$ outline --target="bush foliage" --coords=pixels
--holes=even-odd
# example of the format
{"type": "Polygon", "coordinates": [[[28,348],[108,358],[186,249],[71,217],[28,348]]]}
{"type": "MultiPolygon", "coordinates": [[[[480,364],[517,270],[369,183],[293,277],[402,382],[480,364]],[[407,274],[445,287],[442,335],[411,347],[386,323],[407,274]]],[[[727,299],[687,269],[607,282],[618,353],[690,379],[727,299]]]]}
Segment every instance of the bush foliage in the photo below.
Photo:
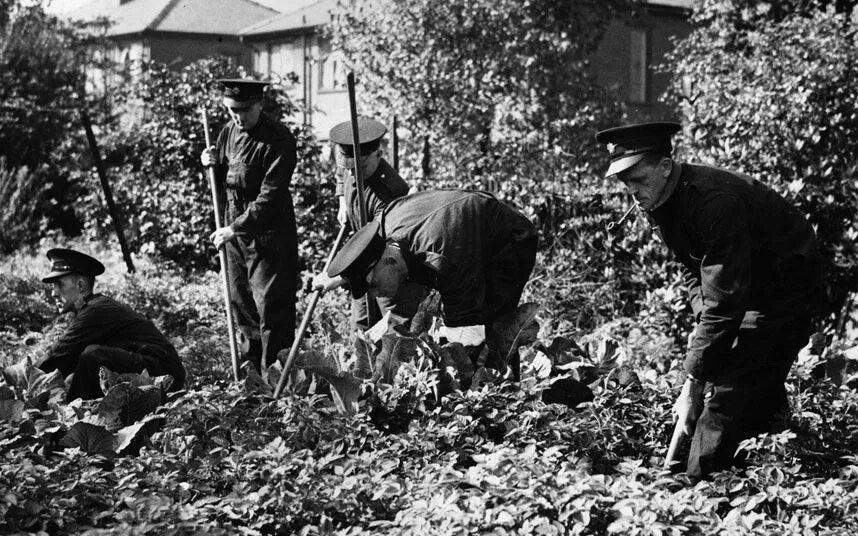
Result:
{"type": "MultiPolygon", "coordinates": [[[[62,379],[42,374],[23,364],[6,369],[0,384],[0,514],[0,531],[62,533],[211,534],[464,534],[488,530],[501,534],[851,534],[858,530],[858,468],[855,457],[858,366],[845,350],[858,336],[805,352],[787,384],[794,409],[790,432],[759,436],[746,445],[754,465],[692,486],[685,478],[660,469],[671,427],[670,409],[679,374],[678,346],[668,332],[664,317],[654,313],[646,323],[623,317],[574,338],[560,336],[553,305],[563,297],[545,296],[535,316],[542,328],[520,337],[524,379],[520,390],[487,377],[467,388],[457,381],[467,372],[454,345],[437,345],[421,326],[413,344],[380,344],[367,355],[365,343],[344,335],[346,295],[325,296],[287,394],[275,402],[269,394],[278,377],[276,366],[264,378],[250,373],[241,383],[230,383],[222,316],[218,312],[217,279],[194,280],[141,260],[137,275],[123,275],[120,256],[96,252],[109,266],[99,288],[152,317],[177,345],[189,370],[189,390],[162,398],[158,380],[105,376],[108,397],[88,403],[64,404],[62,379]],[[539,400],[553,370],[590,384],[594,400],[574,408],[539,400]],[[371,355],[378,374],[359,374],[357,364],[371,355]]],[[[42,290],[33,276],[43,257],[17,257],[0,300],[30,320],[3,319],[24,324],[34,331],[52,330],[39,303],[42,290]]],[[[31,334],[4,334],[0,357],[6,365],[44,351],[31,334]]]]}

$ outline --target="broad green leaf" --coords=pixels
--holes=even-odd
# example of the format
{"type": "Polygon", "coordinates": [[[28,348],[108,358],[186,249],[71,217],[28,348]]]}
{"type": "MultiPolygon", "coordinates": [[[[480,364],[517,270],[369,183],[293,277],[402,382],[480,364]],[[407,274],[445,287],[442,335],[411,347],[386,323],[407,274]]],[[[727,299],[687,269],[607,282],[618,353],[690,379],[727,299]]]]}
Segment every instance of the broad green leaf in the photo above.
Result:
{"type": "Polygon", "coordinates": [[[539,306],[535,303],[526,303],[521,305],[513,312],[498,318],[486,329],[486,343],[491,352],[489,365],[498,370],[504,370],[512,357],[518,354],[518,347],[533,343],[536,339],[539,330],[539,326],[535,319],[539,306]]]}
{"type": "Polygon", "coordinates": [[[354,344],[355,354],[350,372],[359,378],[366,379],[372,378],[374,373],[374,361],[373,357],[374,351],[374,346],[365,336],[362,332],[358,331],[356,335],[354,344]]]}
{"type": "Polygon", "coordinates": [[[84,422],[79,422],[74,424],[60,441],[61,446],[69,448],[79,448],[84,452],[88,454],[95,454],[110,455],[114,454],[114,435],[104,427],[84,422]]]}
{"type": "Polygon", "coordinates": [[[25,390],[28,388],[29,382],[28,378],[33,368],[34,368],[29,355],[17,363],[13,365],[8,366],[3,369],[3,374],[4,378],[9,385],[18,389],[25,390]]]}
{"type": "Polygon", "coordinates": [[[22,413],[24,409],[25,405],[23,401],[11,399],[7,399],[3,400],[0,400],[0,421],[4,421],[10,423],[14,423],[21,419],[22,413]]]}
{"type": "Polygon", "coordinates": [[[245,367],[245,377],[243,383],[245,392],[252,393],[257,393],[267,395],[273,395],[273,387],[257,372],[256,368],[251,365],[245,367]]]}
{"type": "Polygon", "coordinates": [[[391,331],[391,311],[387,311],[378,322],[377,322],[367,330],[365,332],[367,338],[374,343],[378,343],[381,340],[383,336],[391,331]]]}
{"type": "Polygon", "coordinates": [[[160,405],[162,393],[159,388],[153,385],[135,386],[129,383],[120,383],[112,387],[98,404],[97,415],[112,427],[118,422],[125,426],[129,425],[151,413],[160,405]]]}
{"type": "Polygon", "coordinates": [[[282,365],[280,359],[276,360],[263,371],[262,375],[262,379],[270,386],[275,386],[278,384],[280,377],[282,373],[282,365]]]}
{"type": "Polygon", "coordinates": [[[105,367],[100,367],[99,372],[99,379],[101,388],[103,393],[107,393],[113,386],[123,383],[128,383],[134,386],[154,385],[154,378],[150,376],[146,368],[140,373],[117,373],[105,367]]]}
{"type": "Polygon", "coordinates": [[[550,359],[553,367],[562,366],[572,362],[589,359],[587,351],[579,346],[575,341],[569,338],[560,336],[554,339],[548,347],[540,342],[536,344],[536,349],[540,351],[550,359]]]}
{"type": "Polygon", "coordinates": [[[323,376],[333,389],[331,393],[338,411],[345,414],[350,415],[354,414],[358,408],[358,401],[361,391],[362,381],[351,374],[347,372],[340,372],[333,377],[323,376]]]}
{"type": "Polygon", "coordinates": [[[556,403],[565,405],[569,407],[574,407],[581,403],[594,400],[594,394],[586,384],[572,378],[558,378],[546,389],[542,392],[542,400],[546,403],[556,403]]]}
{"type": "Polygon", "coordinates": [[[357,410],[357,403],[361,390],[362,381],[349,372],[339,370],[336,359],[323,352],[309,351],[301,354],[300,359],[296,366],[308,372],[312,372],[327,381],[332,389],[331,394],[337,408],[341,413],[352,414],[357,410]]]}
{"type": "Polygon", "coordinates": [[[31,406],[40,409],[46,409],[50,403],[60,403],[65,399],[67,391],[67,387],[62,375],[59,370],[55,370],[49,373],[32,374],[30,378],[31,382],[28,391],[28,395],[32,401],[31,406]]]}
{"type": "Polygon", "coordinates": [[[376,357],[375,362],[373,379],[377,381],[381,381],[385,383],[392,384],[398,370],[400,363],[412,361],[416,354],[417,343],[416,339],[409,337],[404,337],[398,334],[394,333],[385,335],[382,339],[382,350],[376,357]]]}
{"type": "Polygon", "coordinates": [[[149,415],[142,420],[117,431],[114,440],[114,449],[116,453],[121,455],[136,454],[144,443],[148,440],[150,436],[161,428],[165,422],[165,418],[160,415],[149,415]]]}

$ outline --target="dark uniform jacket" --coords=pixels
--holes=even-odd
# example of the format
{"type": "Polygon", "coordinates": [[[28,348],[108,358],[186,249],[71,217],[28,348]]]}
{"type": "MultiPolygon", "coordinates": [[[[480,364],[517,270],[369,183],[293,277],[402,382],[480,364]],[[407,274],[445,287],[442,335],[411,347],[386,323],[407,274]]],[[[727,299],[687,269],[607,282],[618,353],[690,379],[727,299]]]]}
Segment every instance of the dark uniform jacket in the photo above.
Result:
{"type": "Polygon", "coordinates": [[[248,131],[242,131],[233,121],[220,132],[217,142],[216,174],[219,179],[219,188],[226,187],[226,223],[231,225],[235,232],[253,235],[274,231],[295,231],[295,220],[290,188],[290,181],[297,162],[296,151],[296,140],[287,127],[261,114],[258,124],[248,131]]]}
{"type": "Polygon", "coordinates": [[[151,321],[126,306],[106,296],[99,294],[90,294],[85,300],[84,304],[76,313],[61,338],[52,346],[46,359],[39,364],[40,368],[47,371],[58,369],[65,375],[74,372],[81,354],[88,345],[100,345],[118,348],[148,356],[164,361],[178,362],[178,356],[174,347],[151,321]]]}
{"type": "Polygon", "coordinates": [[[451,327],[486,324],[500,314],[515,307],[533,266],[537,244],[537,230],[527,218],[485,192],[443,189],[418,192],[392,201],[382,214],[380,222],[384,239],[399,243],[407,264],[410,280],[437,289],[441,296],[446,324],[451,327]]]}
{"type": "Polygon", "coordinates": [[[667,188],[675,188],[666,201],[649,213],[658,233],[687,271],[693,306],[699,322],[685,361],[686,371],[700,379],[711,380],[720,373],[724,361],[742,325],[753,326],[779,317],[808,315],[809,300],[819,288],[820,260],[812,227],[798,210],[776,193],[761,183],[745,175],[707,166],[677,163],[667,188]]]}
{"type": "MultiPolygon", "coordinates": [[[[367,222],[376,220],[387,205],[395,199],[406,195],[409,189],[408,185],[401,177],[385,160],[381,159],[378,167],[371,177],[364,179],[364,195],[367,212],[367,222]]],[[[336,195],[343,195],[346,201],[348,220],[352,229],[360,229],[359,218],[360,211],[355,179],[348,173],[338,175],[336,195]]]]}

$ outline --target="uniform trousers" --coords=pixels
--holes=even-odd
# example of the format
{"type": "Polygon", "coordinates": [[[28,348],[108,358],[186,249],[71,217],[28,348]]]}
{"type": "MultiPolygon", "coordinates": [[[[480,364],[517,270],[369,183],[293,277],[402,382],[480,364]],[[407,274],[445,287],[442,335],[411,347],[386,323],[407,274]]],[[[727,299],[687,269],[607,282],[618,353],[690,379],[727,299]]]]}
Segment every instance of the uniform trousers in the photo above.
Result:
{"type": "Polygon", "coordinates": [[[71,401],[77,398],[89,399],[98,398],[105,395],[100,388],[99,375],[99,370],[101,366],[118,373],[141,373],[144,369],[152,376],[170,375],[174,380],[170,390],[175,391],[181,389],[184,385],[186,373],[178,355],[174,351],[169,355],[154,355],[148,352],[141,353],[104,345],[89,345],[80,353],[66,400],[71,401]]]}
{"type": "Polygon", "coordinates": [[[770,431],[773,419],[779,412],[789,409],[784,383],[790,368],[796,359],[799,351],[807,342],[810,331],[810,317],[806,314],[773,318],[757,313],[746,315],[730,353],[725,358],[721,372],[711,384],[711,396],[706,401],[694,432],[686,472],[697,479],[714,472],[728,469],[735,463],[742,463],[743,455],[736,450],[740,442],[761,433],[770,431]]]}
{"type": "Polygon", "coordinates": [[[273,363],[279,351],[291,346],[294,338],[296,311],[297,275],[297,248],[295,236],[284,232],[270,232],[251,236],[239,235],[226,244],[232,305],[241,338],[240,350],[243,359],[249,361],[258,369],[260,364],[269,365],[273,363]]]}

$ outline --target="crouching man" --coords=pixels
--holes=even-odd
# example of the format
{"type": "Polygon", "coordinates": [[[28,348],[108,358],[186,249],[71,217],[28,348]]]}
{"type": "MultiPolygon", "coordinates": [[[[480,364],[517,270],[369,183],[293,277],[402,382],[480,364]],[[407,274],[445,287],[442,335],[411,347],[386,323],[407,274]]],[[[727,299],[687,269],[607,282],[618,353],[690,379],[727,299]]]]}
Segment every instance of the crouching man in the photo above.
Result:
{"type": "MultiPolygon", "coordinates": [[[[378,296],[394,298],[402,285],[412,282],[436,289],[440,294],[448,340],[471,343],[485,338],[485,327],[500,316],[515,310],[535,262],[538,240],[536,229],[526,217],[485,192],[443,189],[418,192],[391,201],[378,218],[358,231],[332,260],[327,273],[318,274],[313,281],[314,288],[323,292],[348,284],[353,297],[358,298],[369,292],[378,296]]],[[[510,363],[516,381],[520,377],[519,363],[510,363]]]]}
{"type": "Polygon", "coordinates": [[[72,312],[73,318],[62,336],[51,348],[48,355],[38,366],[47,373],[57,369],[65,376],[74,372],[68,394],[68,400],[97,398],[103,396],[99,383],[99,370],[102,366],[119,373],[140,373],[145,369],[151,376],[170,375],[174,380],[171,390],[182,389],[185,379],[185,370],[174,347],[152,322],[124,305],[108,297],[93,292],[96,277],[104,272],[104,266],[91,256],[69,249],[52,249],[46,254],[52,262],[51,272],[42,279],[53,286],[52,292],[62,313],[72,312]]]}

